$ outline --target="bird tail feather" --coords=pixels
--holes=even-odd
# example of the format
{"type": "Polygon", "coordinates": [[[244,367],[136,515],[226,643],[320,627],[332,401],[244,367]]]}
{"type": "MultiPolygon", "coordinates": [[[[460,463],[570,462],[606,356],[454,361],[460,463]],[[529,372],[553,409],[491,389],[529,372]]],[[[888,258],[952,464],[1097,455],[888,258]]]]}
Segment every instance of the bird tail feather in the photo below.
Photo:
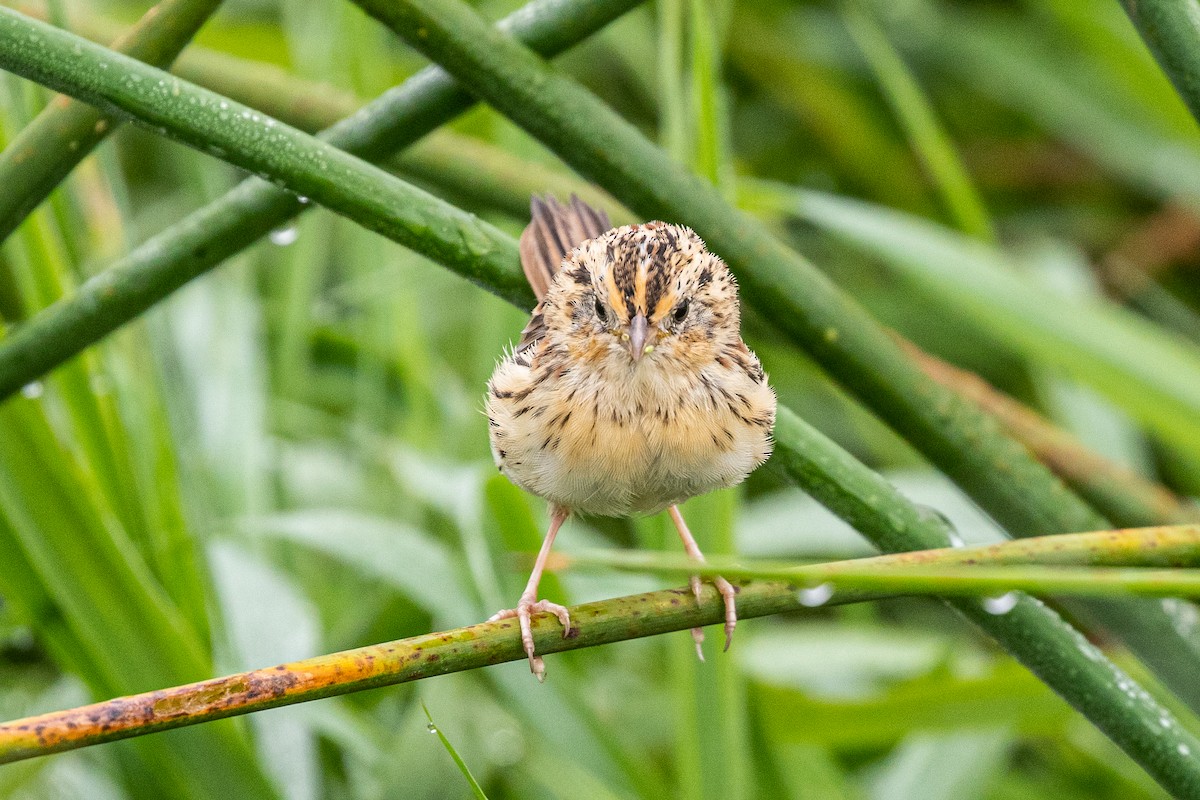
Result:
{"type": "Polygon", "coordinates": [[[519,247],[523,270],[539,301],[545,296],[557,271],[568,254],[585,241],[596,237],[613,227],[606,213],[590,206],[574,194],[565,206],[551,195],[543,197],[533,196],[531,200],[531,221],[520,236],[519,247]]]}

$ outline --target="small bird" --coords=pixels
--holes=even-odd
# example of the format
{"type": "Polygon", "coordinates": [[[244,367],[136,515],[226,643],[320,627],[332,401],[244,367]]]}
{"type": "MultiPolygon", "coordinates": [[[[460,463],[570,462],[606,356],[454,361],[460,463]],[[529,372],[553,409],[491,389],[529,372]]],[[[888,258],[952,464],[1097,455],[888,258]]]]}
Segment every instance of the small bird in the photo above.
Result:
{"type": "MultiPolygon", "coordinates": [[[[573,196],[565,207],[552,197],[531,199],[532,220],[519,239],[522,267],[539,301],[514,350],[498,364],[488,385],[487,410],[494,463],[514,484],[549,501],[551,524],[517,608],[499,611],[491,620],[518,617],[532,673],[544,681],[544,662],[535,653],[530,619],[537,611],[555,614],[568,634],[572,625],[566,607],[537,598],[538,585],[557,532],[570,513],[620,517],[668,510],[690,558],[705,561],[677,506],[691,497],[739,483],[771,455],[776,399],[759,361],[741,339],[739,301],[735,279],[721,261],[690,228],[658,221],[612,228],[607,216],[573,196]]],[[[736,625],[736,589],[719,576],[713,582],[725,601],[726,650],[736,625]]],[[[694,575],[689,584],[699,601],[702,582],[694,575]]],[[[692,629],[699,655],[704,632],[692,629]]]]}

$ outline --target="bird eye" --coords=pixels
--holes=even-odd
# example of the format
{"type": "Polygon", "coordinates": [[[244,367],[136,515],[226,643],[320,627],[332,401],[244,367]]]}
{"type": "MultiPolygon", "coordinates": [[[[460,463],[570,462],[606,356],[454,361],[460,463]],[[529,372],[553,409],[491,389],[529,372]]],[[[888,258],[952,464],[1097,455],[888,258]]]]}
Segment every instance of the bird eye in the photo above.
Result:
{"type": "Polygon", "coordinates": [[[689,308],[689,304],[687,300],[683,300],[676,308],[673,313],[673,320],[677,323],[681,323],[686,318],[689,308]]]}
{"type": "Polygon", "coordinates": [[[607,323],[608,319],[607,312],[599,298],[597,296],[594,306],[597,319],[602,323],[607,323]]]}

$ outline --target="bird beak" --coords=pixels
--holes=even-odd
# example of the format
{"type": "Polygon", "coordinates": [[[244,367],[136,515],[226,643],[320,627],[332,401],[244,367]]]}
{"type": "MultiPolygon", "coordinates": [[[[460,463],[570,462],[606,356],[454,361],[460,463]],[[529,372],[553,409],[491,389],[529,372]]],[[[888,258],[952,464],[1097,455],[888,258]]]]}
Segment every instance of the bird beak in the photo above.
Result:
{"type": "Polygon", "coordinates": [[[628,330],[628,346],[632,360],[636,363],[650,349],[646,344],[648,336],[648,322],[645,314],[637,314],[630,322],[628,330]]]}

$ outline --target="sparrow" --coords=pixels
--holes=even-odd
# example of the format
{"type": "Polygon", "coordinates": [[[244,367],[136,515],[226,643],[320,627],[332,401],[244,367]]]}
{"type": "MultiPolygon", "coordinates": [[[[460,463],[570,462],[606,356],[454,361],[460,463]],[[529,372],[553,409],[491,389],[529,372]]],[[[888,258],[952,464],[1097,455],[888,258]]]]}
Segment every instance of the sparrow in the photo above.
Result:
{"type": "MultiPolygon", "coordinates": [[[[555,615],[568,635],[572,624],[566,607],[537,598],[538,586],[558,530],[571,513],[619,517],[668,511],[690,558],[705,561],[677,506],[689,498],[741,482],[771,455],[776,398],[758,359],[741,338],[737,283],[724,262],[688,227],[656,221],[613,228],[606,214],[573,197],[566,206],[551,197],[531,199],[531,221],[520,238],[521,265],[539,301],[515,348],[499,362],[488,384],[486,402],[492,455],[499,470],[516,485],[549,502],[550,524],[527,585],[515,608],[499,611],[491,620],[517,617],[533,675],[544,681],[545,665],[534,649],[530,616],[543,611],[555,615]]],[[[727,651],[737,622],[736,588],[719,576],[712,581],[724,600],[727,651]]],[[[699,602],[702,582],[693,575],[689,584],[699,602]]],[[[699,654],[704,631],[692,630],[699,654]]]]}

